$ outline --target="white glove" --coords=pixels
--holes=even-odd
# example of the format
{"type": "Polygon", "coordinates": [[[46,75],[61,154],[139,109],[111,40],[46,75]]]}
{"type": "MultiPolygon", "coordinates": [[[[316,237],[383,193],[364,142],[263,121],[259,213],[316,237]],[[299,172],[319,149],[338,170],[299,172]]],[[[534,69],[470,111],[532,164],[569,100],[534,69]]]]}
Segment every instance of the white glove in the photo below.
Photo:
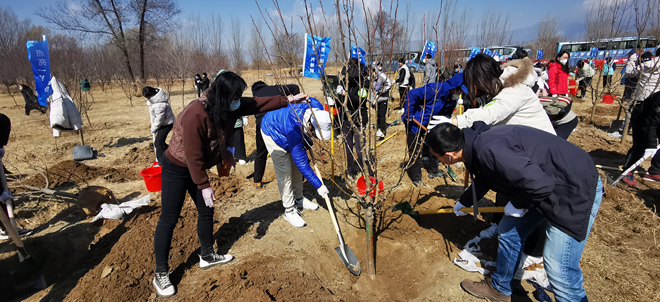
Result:
{"type": "Polygon", "coordinates": [[[328,106],[334,106],[335,102],[333,98],[331,97],[327,97],[326,102],[328,106]]]}
{"type": "Polygon", "coordinates": [[[329,191],[325,185],[323,185],[317,189],[317,191],[320,196],[324,196],[330,193],[329,192],[329,191]]]}
{"type": "Polygon", "coordinates": [[[215,202],[214,192],[212,187],[209,187],[202,189],[202,194],[205,204],[209,207],[214,207],[214,200],[215,202]]]}
{"type": "Polygon", "coordinates": [[[458,201],[454,207],[454,212],[456,215],[457,216],[463,216],[468,215],[468,214],[460,210],[466,207],[459,202],[458,201]]]}
{"type": "Polygon", "coordinates": [[[5,204],[9,201],[13,201],[14,199],[14,198],[11,194],[6,191],[4,191],[0,196],[0,203],[1,201],[4,205],[5,204]]]}
{"type": "Polygon", "coordinates": [[[339,85],[338,84],[336,91],[338,95],[343,95],[345,94],[345,90],[343,86],[339,85]]]}
{"type": "Polygon", "coordinates": [[[429,130],[442,123],[452,123],[452,119],[445,116],[439,115],[435,115],[437,116],[432,116],[432,118],[429,123],[429,126],[427,127],[429,130]]]}
{"type": "Polygon", "coordinates": [[[5,154],[5,150],[4,148],[0,148],[0,158],[3,158],[5,154]]]}
{"type": "Polygon", "coordinates": [[[559,96],[557,94],[553,94],[552,96],[553,98],[557,98],[559,96]]]}
{"type": "Polygon", "coordinates": [[[519,218],[525,215],[525,214],[528,210],[524,208],[523,209],[519,209],[515,207],[510,203],[512,202],[508,202],[504,210],[505,215],[513,217],[519,218]]]}
{"type": "Polygon", "coordinates": [[[197,90],[198,89],[196,84],[195,86],[194,84],[194,90],[197,90]]]}
{"type": "Polygon", "coordinates": [[[248,124],[248,118],[246,115],[242,120],[243,126],[247,126],[248,124]]]}
{"type": "Polygon", "coordinates": [[[645,149],[644,155],[643,156],[644,158],[648,158],[654,155],[658,149],[652,148],[648,148],[650,149],[645,149]]]}

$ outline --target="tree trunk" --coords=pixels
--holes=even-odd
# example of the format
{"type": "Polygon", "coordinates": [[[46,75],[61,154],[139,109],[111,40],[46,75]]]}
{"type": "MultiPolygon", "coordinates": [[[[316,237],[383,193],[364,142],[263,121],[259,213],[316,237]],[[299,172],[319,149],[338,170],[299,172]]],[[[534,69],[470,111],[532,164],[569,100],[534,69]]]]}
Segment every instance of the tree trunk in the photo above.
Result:
{"type": "Polygon", "coordinates": [[[595,124],[594,119],[597,104],[595,103],[592,105],[591,116],[590,120],[592,124],[595,124]]]}
{"type": "Polygon", "coordinates": [[[185,104],[184,100],[185,94],[185,80],[182,84],[182,104],[185,109],[185,104]]]}
{"type": "Polygon", "coordinates": [[[13,94],[11,93],[10,86],[6,86],[7,93],[11,96],[16,106],[18,106],[17,102],[13,94]]]}
{"type": "Polygon", "coordinates": [[[139,69],[141,79],[146,83],[146,79],[144,69],[144,42],[145,44],[144,34],[145,20],[147,1],[149,0],[143,0],[140,14],[139,33],[138,42],[140,61],[140,71],[139,69]]]}
{"type": "Polygon", "coordinates": [[[628,129],[630,125],[631,112],[630,108],[626,108],[625,113],[625,120],[622,134],[620,143],[622,144],[624,143],[626,138],[627,138],[628,133],[628,129]]]}
{"type": "Polygon", "coordinates": [[[367,271],[370,277],[373,278],[376,276],[375,267],[374,239],[373,230],[374,214],[373,210],[373,206],[370,204],[365,210],[365,220],[366,224],[365,228],[366,234],[366,247],[367,267],[367,271]]]}

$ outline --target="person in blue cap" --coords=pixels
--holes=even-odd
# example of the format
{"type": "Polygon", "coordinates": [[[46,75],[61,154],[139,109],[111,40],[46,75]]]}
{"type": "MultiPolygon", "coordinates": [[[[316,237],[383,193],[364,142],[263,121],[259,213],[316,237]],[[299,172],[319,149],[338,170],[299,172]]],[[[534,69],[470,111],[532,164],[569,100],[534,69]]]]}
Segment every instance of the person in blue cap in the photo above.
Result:
{"type": "Polygon", "coordinates": [[[422,147],[422,143],[426,132],[420,125],[427,127],[431,120],[450,120],[453,111],[461,94],[467,94],[468,90],[463,84],[463,74],[460,73],[455,75],[447,81],[439,83],[429,83],[423,86],[409,91],[403,105],[404,112],[401,117],[403,122],[406,126],[408,151],[411,155],[412,163],[407,170],[407,174],[415,186],[420,186],[422,177],[421,168],[421,157],[425,157],[426,166],[429,178],[441,177],[443,174],[438,167],[438,161],[428,151],[428,147],[422,147]],[[423,151],[420,157],[420,151],[423,151]]]}
{"type": "Polygon", "coordinates": [[[303,227],[307,224],[300,215],[299,209],[309,209],[314,210],[318,209],[318,205],[312,202],[303,196],[303,176],[318,190],[318,194],[322,196],[329,193],[327,188],[315,173],[310,165],[306,150],[313,145],[312,138],[327,140],[331,138],[331,119],[328,111],[324,111],[322,104],[317,99],[309,98],[309,103],[292,104],[286,108],[282,108],[268,113],[262,118],[261,133],[265,145],[272,159],[277,179],[283,205],[285,209],[284,219],[296,227],[303,227]]]}

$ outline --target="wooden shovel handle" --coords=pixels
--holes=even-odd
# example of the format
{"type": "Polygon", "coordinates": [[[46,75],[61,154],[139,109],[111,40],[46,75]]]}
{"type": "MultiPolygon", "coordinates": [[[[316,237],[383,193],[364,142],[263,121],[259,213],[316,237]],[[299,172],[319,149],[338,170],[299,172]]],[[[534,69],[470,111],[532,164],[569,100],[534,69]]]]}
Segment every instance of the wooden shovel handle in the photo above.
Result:
{"type": "MultiPolygon", "coordinates": [[[[332,206],[332,202],[329,197],[328,194],[324,194],[324,198],[328,207],[328,210],[331,216],[334,227],[339,237],[340,236],[340,230],[338,224],[337,219],[335,215],[334,210],[332,206]]],[[[317,176],[322,181],[321,175],[317,166],[315,162],[314,165],[315,172],[317,176]]],[[[344,238],[339,238],[342,239],[344,238]]]]}

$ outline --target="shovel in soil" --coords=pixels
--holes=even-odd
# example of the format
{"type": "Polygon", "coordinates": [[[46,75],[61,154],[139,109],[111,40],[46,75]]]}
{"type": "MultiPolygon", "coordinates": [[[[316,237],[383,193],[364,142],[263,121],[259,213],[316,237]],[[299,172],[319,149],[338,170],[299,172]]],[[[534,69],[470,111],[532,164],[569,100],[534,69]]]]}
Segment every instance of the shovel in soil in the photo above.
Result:
{"type": "MultiPolygon", "coordinates": [[[[454,213],[454,209],[450,207],[442,208],[434,210],[430,210],[414,211],[409,202],[404,202],[398,204],[393,207],[393,211],[400,211],[404,214],[412,216],[426,215],[433,214],[441,214],[454,213]]],[[[504,213],[504,207],[500,206],[494,206],[492,207],[479,207],[479,212],[484,213],[504,213]]],[[[467,213],[473,213],[473,208],[462,208],[461,211],[467,213]]]]}
{"type": "MultiPolygon", "coordinates": [[[[342,262],[351,273],[356,276],[359,276],[361,272],[361,269],[359,261],[350,248],[345,243],[334,212],[331,201],[327,194],[323,196],[328,207],[328,210],[331,216],[334,227],[336,231],[339,242],[339,247],[335,248],[336,253],[338,254],[342,262]]],[[[314,165],[315,171],[317,176],[322,180],[321,175],[315,163],[314,165]]]]}
{"type": "Polygon", "coordinates": [[[657,152],[660,147],[660,145],[654,149],[650,148],[645,150],[644,154],[641,158],[615,179],[612,179],[610,175],[608,173],[607,178],[607,184],[611,186],[615,185],[620,181],[627,175],[634,170],[640,165],[647,159],[654,156],[657,152]]]}

